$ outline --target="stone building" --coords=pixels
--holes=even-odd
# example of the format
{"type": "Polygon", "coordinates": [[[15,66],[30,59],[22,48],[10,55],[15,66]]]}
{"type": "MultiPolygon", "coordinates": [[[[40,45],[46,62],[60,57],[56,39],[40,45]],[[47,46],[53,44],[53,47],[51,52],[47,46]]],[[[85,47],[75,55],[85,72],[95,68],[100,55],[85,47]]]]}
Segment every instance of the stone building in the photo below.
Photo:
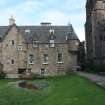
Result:
{"type": "Polygon", "coordinates": [[[41,25],[37,26],[17,26],[15,23],[15,21],[12,16],[9,21],[9,26],[0,26],[0,61],[3,65],[3,70],[9,75],[7,76],[11,75],[18,76],[18,74],[26,73],[30,73],[32,72],[37,74],[41,74],[43,70],[46,76],[47,75],[51,75],[49,76],[58,75],[63,75],[70,72],[71,70],[75,69],[75,68],[77,64],[77,52],[78,44],[79,40],[74,31],[72,25],[66,26],[54,26],[50,24],[52,23],[41,23],[41,25]]]}
{"type": "Polygon", "coordinates": [[[87,0],[86,7],[86,22],[85,27],[86,35],[86,39],[87,59],[88,62],[93,64],[95,65],[99,65],[105,61],[105,0],[87,0]]]}

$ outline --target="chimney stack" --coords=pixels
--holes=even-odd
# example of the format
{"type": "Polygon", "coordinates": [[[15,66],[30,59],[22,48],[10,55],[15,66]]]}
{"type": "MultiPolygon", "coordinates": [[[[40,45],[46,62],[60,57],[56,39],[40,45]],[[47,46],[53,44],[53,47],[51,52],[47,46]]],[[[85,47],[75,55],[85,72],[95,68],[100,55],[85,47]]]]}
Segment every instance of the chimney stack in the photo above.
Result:
{"type": "Polygon", "coordinates": [[[39,24],[41,24],[41,26],[51,26],[51,23],[49,22],[43,22],[39,24]]]}
{"type": "Polygon", "coordinates": [[[11,25],[15,24],[15,20],[12,15],[11,18],[9,20],[9,25],[11,25]]]}

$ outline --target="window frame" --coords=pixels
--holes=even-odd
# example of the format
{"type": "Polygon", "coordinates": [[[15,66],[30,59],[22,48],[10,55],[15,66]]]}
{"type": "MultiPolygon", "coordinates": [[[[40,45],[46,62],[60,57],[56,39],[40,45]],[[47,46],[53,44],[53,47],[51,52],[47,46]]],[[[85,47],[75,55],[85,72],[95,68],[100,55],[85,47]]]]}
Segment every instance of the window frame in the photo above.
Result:
{"type": "Polygon", "coordinates": [[[37,40],[33,40],[33,47],[37,48],[39,45],[39,41],[37,40]]]}
{"type": "Polygon", "coordinates": [[[14,59],[12,59],[11,62],[12,65],[16,64],[15,63],[14,59]]]}
{"type": "Polygon", "coordinates": [[[43,57],[43,64],[48,64],[49,58],[48,59],[48,54],[44,54],[43,57]]]}
{"type": "Polygon", "coordinates": [[[62,52],[58,52],[57,57],[57,63],[62,64],[63,62],[63,53],[62,52]],[[62,55],[59,56],[60,53],[62,55]],[[60,60],[59,58],[60,57],[60,60]]]}
{"type": "Polygon", "coordinates": [[[25,29],[25,33],[29,33],[28,34],[32,31],[29,29],[25,29]]]}
{"type": "Polygon", "coordinates": [[[11,40],[12,46],[16,45],[15,44],[15,41],[13,40],[11,40]]]}
{"type": "Polygon", "coordinates": [[[55,46],[55,40],[50,40],[50,46],[49,44],[50,48],[54,48],[55,46]]]}
{"type": "Polygon", "coordinates": [[[35,58],[33,54],[30,54],[28,55],[28,64],[35,64],[35,58]],[[30,57],[32,57],[30,58],[30,57]],[[31,56],[30,56],[31,55],[31,56]],[[30,62],[31,61],[31,62],[30,62]]]}
{"type": "Polygon", "coordinates": [[[55,30],[54,29],[50,29],[49,31],[50,35],[53,34],[54,36],[55,30]]]}
{"type": "Polygon", "coordinates": [[[18,44],[18,50],[21,50],[19,51],[23,50],[23,48],[22,44],[18,44]]]}

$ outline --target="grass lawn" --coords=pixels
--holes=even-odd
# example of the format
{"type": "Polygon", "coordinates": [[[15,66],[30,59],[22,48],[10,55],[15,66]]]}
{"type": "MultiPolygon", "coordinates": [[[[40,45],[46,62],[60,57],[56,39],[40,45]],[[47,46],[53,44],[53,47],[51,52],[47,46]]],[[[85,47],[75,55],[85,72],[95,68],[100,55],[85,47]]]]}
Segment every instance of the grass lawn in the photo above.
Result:
{"type": "Polygon", "coordinates": [[[45,82],[49,84],[49,87],[46,88],[41,90],[33,90],[23,89],[15,86],[9,83],[14,80],[0,80],[0,105],[105,105],[105,91],[102,89],[93,84],[87,80],[81,77],[74,75],[71,76],[53,77],[46,79],[41,80],[37,80],[29,81],[30,82],[36,83],[37,82],[41,82],[41,83],[45,82]]]}

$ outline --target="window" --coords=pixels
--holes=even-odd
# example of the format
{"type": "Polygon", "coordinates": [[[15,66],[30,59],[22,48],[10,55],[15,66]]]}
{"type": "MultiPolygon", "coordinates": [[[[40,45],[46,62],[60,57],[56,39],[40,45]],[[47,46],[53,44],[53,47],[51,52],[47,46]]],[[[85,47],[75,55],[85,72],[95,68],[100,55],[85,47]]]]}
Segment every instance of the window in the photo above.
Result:
{"type": "Polygon", "coordinates": [[[45,73],[45,68],[41,68],[40,73],[43,78],[45,73]]]}
{"type": "Polygon", "coordinates": [[[30,29],[25,29],[25,33],[30,33],[30,29]]]}
{"type": "Polygon", "coordinates": [[[29,64],[34,64],[35,62],[34,56],[35,55],[31,54],[30,53],[29,57],[28,61],[29,59],[29,64]]]}
{"type": "Polygon", "coordinates": [[[18,50],[22,50],[22,44],[18,44],[18,50]]]}
{"type": "Polygon", "coordinates": [[[78,47],[79,43],[80,42],[75,42],[75,46],[76,44],[78,47]]]}
{"type": "Polygon", "coordinates": [[[50,47],[55,47],[55,44],[54,40],[50,40],[50,47]]]}
{"type": "Polygon", "coordinates": [[[14,44],[14,40],[12,40],[12,46],[14,46],[15,42],[14,44]]]}
{"type": "Polygon", "coordinates": [[[62,53],[58,53],[58,63],[63,63],[62,59],[63,61],[63,54],[62,53]]]}
{"type": "Polygon", "coordinates": [[[43,64],[48,64],[48,54],[44,54],[43,60],[43,64]]]}
{"type": "Polygon", "coordinates": [[[11,64],[14,64],[14,60],[11,60],[11,64]]]}
{"type": "Polygon", "coordinates": [[[33,47],[38,47],[38,41],[35,41],[34,39],[33,43],[33,47]]]}
{"type": "Polygon", "coordinates": [[[54,29],[50,29],[49,32],[51,35],[55,33],[55,30],[54,29]]]}

